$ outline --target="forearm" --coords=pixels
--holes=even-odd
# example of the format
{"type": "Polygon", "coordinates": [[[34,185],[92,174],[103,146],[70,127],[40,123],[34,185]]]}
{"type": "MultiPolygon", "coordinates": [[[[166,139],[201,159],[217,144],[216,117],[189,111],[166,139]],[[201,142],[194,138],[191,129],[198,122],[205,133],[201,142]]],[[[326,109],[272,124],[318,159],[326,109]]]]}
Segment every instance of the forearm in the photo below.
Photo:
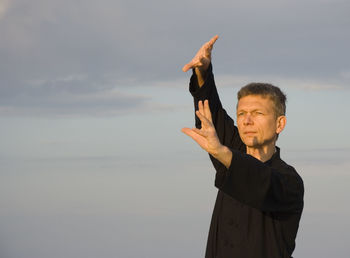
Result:
{"type": "MultiPolygon", "coordinates": [[[[212,113],[213,121],[215,125],[216,122],[217,112],[222,109],[222,107],[217,90],[215,83],[214,76],[212,70],[212,65],[209,65],[208,69],[206,70],[204,75],[200,70],[193,69],[193,73],[191,77],[189,86],[189,90],[192,95],[194,99],[194,104],[195,110],[198,110],[198,101],[203,100],[201,101],[207,100],[209,101],[210,109],[212,113]]],[[[196,117],[196,124],[197,128],[200,128],[200,121],[196,117]]]]}
{"type": "Polygon", "coordinates": [[[225,178],[217,187],[225,193],[240,201],[258,209],[265,211],[296,211],[302,209],[303,201],[303,185],[302,181],[293,168],[285,167],[281,162],[281,167],[277,168],[273,168],[267,165],[251,156],[238,151],[232,150],[231,164],[227,170],[225,178]]]}
{"type": "Polygon", "coordinates": [[[221,147],[217,149],[214,153],[211,154],[214,158],[221,162],[227,169],[230,167],[232,159],[232,151],[227,147],[223,145],[221,145],[221,147]]]}
{"type": "Polygon", "coordinates": [[[194,70],[197,77],[197,82],[200,89],[203,85],[204,85],[206,76],[207,74],[208,66],[205,70],[204,68],[200,68],[196,67],[194,70]]]}

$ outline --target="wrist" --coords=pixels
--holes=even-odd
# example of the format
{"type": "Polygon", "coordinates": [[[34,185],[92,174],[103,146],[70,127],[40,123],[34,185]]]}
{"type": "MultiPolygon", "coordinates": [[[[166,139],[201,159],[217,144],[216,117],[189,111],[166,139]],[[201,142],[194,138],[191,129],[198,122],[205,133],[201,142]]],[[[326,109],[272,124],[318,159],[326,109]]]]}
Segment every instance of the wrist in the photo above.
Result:
{"type": "Polygon", "coordinates": [[[207,72],[207,69],[206,69],[202,67],[195,67],[195,70],[194,68],[197,78],[199,87],[202,87],[204,85],[207,72]]]}
{"type": "Polygon", "coordinates": [[[216,152],[214,156],[213,154],[213,157],[220,161],[226,168],[229,168],[230,165],[232,160],[232,154],[231,150],[227,147],[223,145],[219,146],[221,147],[218,147],[216,152]]]}

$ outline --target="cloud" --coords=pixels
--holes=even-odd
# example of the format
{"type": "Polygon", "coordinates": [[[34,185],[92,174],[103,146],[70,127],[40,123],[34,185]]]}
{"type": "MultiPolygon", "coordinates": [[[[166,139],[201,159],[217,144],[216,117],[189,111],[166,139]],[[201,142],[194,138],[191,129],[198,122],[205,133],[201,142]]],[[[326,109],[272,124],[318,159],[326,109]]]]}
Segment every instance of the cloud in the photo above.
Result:
{"type": "MultiPolygon", "coordinates": [[[[64,76],[55,78],[44,78],[20,82],[14,87],[4,87],[0,88],[0,116],[23,116],[23,115],[64,117],[69,116],[112,116],[140,112],[170,111],[174,109],[175,105],[163,100],[162,93],[155,94],[151,93],[158,88],[163,90],[173,85],[174,82],[167,82],[168,86],[163,82],[158,82],[138,84],[138,87],[129,87],[137,82],[132,78],[119,80],[113,76],[93,76],[86,74],[69,74],[64,76]]],[[[181,86],[185,86],[185,82],[181,80],[181,86]]]]}
{"type": "Polygon", "coordinates": [[[70,82],[72,78],[67,78],[64,80],[56,80],[50,84],[41,82],[40,83],[9,100],[3,100],[0,106],[0,115],[8,116],[19,115],[50,116],[75,116],[79,115],[88,116],[94,116],[117,115],[144,110],[151,109],[149,103],[151,98],[144,95],[130,94],[122,92],[114,88],[103,88],[99,90],[84,89],[78,82],[76,89],[70,82]]]}
{"type": "Polygon", "coordinates": [[[225,85],[241,85],[245,82],[273,80],[272,83],[313,90],[332,89],[345,89],[348,84],[349,52],[350,37],[347,32],[350,25],[348,15],[349,3],[342,1],[316,1],[306,1],[283,2],[272,0],[262,3],[258,1],[249,2],[205,1],[179,1],[172,3],[156,0],[145,2],[121,0],[115,1],[110,0],[77,2],[52,0],[13,1],[1,0],[0,5],[0,72],[1,82],[0,87],[1,113],[45,112],[54,113],[73,108],[76,112],[80,108],[92,111],[99,108],[106,110],[133,110],[123,99],[130,103],[136,100],[155,109],[168,109],[166,105],[156,105],[146,96],[131,95],[123,90],[129,87],[148,85],[172,88],[181,87],[187,83],[180,67],[190,60],[200,46],[213,35],[219,34],[220,38],[216,44],[213,55],[216,70],[226,76],[218,79],[225,85]],[[100,94],[114,98],[110,104],[100,94]],[[125,104],[117,106],[116,101],[125,104]]]}
{"type": "MultiPolygon", "coordinates": [[[[93,77],[87,74],[71,74],[66,76],[49,79],[42,79],[32,80],[24,82],[15,89],[11,88],[2,88],[0,110],[0,116],[20,116],[24,115],[45,116],[112,116],[138,112],[171,111],[175,109],[183,108],[184,103],[178,101],[174,102],[172,94],[179,94],[186,91],[188,86],[190,73],[185,77],[173,80],[163,80],[147,81],[141,84],[136,80],[132,78],[119,80],[111,76],[93,77]]],[[[338,90],[346,90],[350,88],[343,83],[338,83],[307,79],[285,78],[277,76],[263,76],[251,75],[241,76],[218,74],[216,76],[216,84],[221,88],[239,88],[248,83],[255,81],[272,83],[283,88],[287,88],[311,91],[338,90]]]]}
{"type": "Polygon", "coordinates": [[[330,81],[325,81],[318,78],[310,78],[282,77],[279,75],[244,75],[246,76],[240,75],[237,76],[233,75],[225,75],[218,74],[216,77],[216,83],[222,87],[235,87],[239,88],[251,82],[263,82],[270,83],[283,88],[288,88],[311,91],[336,90],[346,90],[350,89],[349,85],[346,80],[330,81]]]}

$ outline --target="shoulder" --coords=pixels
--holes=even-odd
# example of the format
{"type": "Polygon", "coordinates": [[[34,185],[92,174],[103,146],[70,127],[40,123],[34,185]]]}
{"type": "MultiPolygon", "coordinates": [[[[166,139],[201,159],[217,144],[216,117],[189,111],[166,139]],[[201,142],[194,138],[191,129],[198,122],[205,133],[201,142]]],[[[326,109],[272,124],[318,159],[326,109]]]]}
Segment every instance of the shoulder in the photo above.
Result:
{"type": "Polygon", "coordinates": [[[299,184],[302,189],[304,188],[304,185],[302,177],[300,175],[294,167],[286,163],[286,162],[279,158],[274,162],[274,166],[278,171],[280,173],[291,179],[296,183],[299,184]]]}

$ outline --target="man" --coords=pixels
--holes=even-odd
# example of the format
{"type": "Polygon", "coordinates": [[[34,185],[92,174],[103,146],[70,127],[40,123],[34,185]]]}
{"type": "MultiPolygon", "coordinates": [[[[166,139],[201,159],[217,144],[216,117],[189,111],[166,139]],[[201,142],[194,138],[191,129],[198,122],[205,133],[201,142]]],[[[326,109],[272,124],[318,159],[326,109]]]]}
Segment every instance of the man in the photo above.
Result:
{"type": "Polygon", "coordinates": [[[190,91],[194,98],[196,118],[196,128],[182,128],[183,132],[194,139],[200,146],[210,154],[210,158],[216,170],[215,186],[219,189],[212,217],[207,243],[206,258],[290,258],[295,248],[295,240],[303,207],[303,196],[304,192],[303,181],[294,168],[285,163],[280,157],[280,149],[275,145],[279,134],[283,131],[286,123],[285,110],[285,104],[286,98],[279,88],[269,84],[259,83],[251,83],[241,89],[238,94],[236,126],[233,121],[222,107],[216,88],[212,71],[211,58],[211,52],[218,35],[202,46],[190,63],[184,65],[183,72],[193,68],[193,73],[190,83],[190,91]]]}

